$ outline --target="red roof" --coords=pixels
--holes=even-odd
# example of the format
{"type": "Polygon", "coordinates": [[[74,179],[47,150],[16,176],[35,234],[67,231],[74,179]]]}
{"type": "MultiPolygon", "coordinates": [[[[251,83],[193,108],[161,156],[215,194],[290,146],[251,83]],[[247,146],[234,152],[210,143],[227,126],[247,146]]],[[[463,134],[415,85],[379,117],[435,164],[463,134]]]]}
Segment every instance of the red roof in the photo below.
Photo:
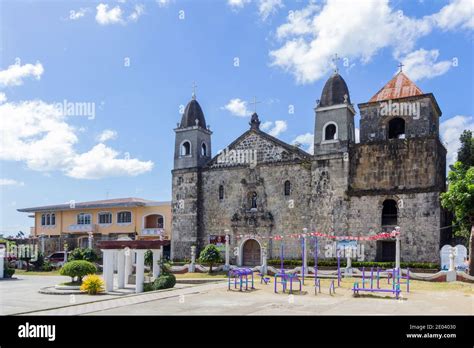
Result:
{"type": "Polygon", "coordinates": [[[423,94],[420,88],[415,85],[404,73],[400,71],[397,75],[396,75],[381,89],[368,101],[371,102],[375,102],[385,100],[395,99],[414,96],[423,94]]]}

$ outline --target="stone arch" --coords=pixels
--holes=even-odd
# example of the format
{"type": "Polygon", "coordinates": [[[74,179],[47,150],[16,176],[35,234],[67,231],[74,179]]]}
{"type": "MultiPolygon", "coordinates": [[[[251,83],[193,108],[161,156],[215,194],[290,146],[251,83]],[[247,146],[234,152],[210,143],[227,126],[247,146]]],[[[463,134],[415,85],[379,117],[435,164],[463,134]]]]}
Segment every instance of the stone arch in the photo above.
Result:
{"type": "Polygon", "coordinates": [[[257,266],[262,264],[262,246],[259,240],[255,238],[247,238],[242,240],[239,250],[239,266],[257,266]]]}

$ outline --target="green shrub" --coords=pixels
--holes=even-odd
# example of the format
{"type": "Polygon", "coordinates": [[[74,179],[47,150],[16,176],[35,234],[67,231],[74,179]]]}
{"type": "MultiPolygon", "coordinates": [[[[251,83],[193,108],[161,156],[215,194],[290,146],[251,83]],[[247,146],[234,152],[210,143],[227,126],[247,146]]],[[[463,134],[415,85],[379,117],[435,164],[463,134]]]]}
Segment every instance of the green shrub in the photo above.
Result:
{"type": "Polygon", "coordinates": [[[175,287],[176,281],[176,277],[172,274],[163,274],[165,275],[160,275],[153,283],[153,289],[156,290],[171,288],[175,287]]]}
{"type": "Polygon", "coordinates": [[[7,278],[11,278],[15,272],[15,269],[13,268],[8,267],[7,263],[4,263],[4,277],[7,278]]]}
{"type": "Polygon", "coordinates": [[[152,267],[153,265],[153,252],[151,250],[147,250],[145,253],[144,258],[144,262],[145,266],[152,267]]]}
{"type": "Polygon", "coordinates": [[[45,261],[42,266],[41,269],[41,271],[48,272],[52,270],[53,270],[54,267],[53,266],[49,261],[45,261]]]}
{"type": "Polygon", "coordinates": [[[98,260],[98,256],[96,252],[92,249],[88,248],[76,248],[69,254],[68,258],[70,261],[77,260],[83,260],[91,262],[94,262],[98,260]]]}
{"type": "Polygon", "coordinates": [[[70,276],[74,283],[76,276],[78,282],[82,282],[82,278],[87,275],[92,274],[96,274],[97,270],[96,266],[90,262],[83,260],[76,260],[65,263],[64,265],[60,270],[60,275],[70,276]]]}

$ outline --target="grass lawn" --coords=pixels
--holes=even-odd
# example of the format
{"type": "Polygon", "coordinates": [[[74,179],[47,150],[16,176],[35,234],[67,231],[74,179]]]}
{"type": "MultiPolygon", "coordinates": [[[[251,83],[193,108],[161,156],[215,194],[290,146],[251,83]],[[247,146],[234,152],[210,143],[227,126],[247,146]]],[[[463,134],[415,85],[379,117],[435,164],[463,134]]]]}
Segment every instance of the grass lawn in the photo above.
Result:
{"type": "Polygon", "coordinates": [[[227,272],[212,272],[211,274],[207,273],[191,273],[179,274],[175,274],[175,275],[177,279],[190,278],[226,278],[227,276],[227,272]]]}
{"type": "Polygon", "coordinates": [[[59,270],[55,270],[46,272],[32,271],[27,272],[26,270],[20,269],[16,269],[15,272],[16,273],[12,276],[19,275],[31,275],[50,276],[59,276],[59,270]]]}

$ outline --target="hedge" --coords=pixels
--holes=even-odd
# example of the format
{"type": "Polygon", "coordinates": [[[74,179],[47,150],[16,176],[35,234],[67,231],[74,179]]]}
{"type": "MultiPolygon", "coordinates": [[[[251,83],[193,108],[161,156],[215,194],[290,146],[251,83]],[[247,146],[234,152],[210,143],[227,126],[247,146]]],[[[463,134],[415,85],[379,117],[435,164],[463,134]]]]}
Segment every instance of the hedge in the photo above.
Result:
{"type": "Polygon", "coordinates": [[[73,282],[76,276],[78,282],[82,282],[82,278],[87,275],[92,274],[96,274],[97,270],[96,266],[90,262],[83,260],[76,260],[65,263],[64,265],[60,270],[60,275],[70,276],[73,282]]]}
{"type": "MultiPolygon", "coordinates": [[[[352,267],[369,267],[392,268],[395,266],[395,262],[382,262],[360,261],[352,261],[352,267]]],[[[417,262],[401,262],[400,265],[401,268],[407,268],[430,269],[439,269],[440,267],[437,263],[417,262]]],[[[318,266],[327,267],[337,267],[337,259],[330,259],[328,260],[318,260],[318,266]]],[[[283,262],[285,267],[295,267],[302,266],[302,259],[290,259],[283,262]]],[[[280,259],[269,259],[267,263],[272,266],[280,266],[281,264],[280,259]]],[[[346,259],[341,258],[340,263],[340,267],[346,267],[346,259]]],[[[314,260],[308,260],[308,266],[314,266],[314,260]]]]}

